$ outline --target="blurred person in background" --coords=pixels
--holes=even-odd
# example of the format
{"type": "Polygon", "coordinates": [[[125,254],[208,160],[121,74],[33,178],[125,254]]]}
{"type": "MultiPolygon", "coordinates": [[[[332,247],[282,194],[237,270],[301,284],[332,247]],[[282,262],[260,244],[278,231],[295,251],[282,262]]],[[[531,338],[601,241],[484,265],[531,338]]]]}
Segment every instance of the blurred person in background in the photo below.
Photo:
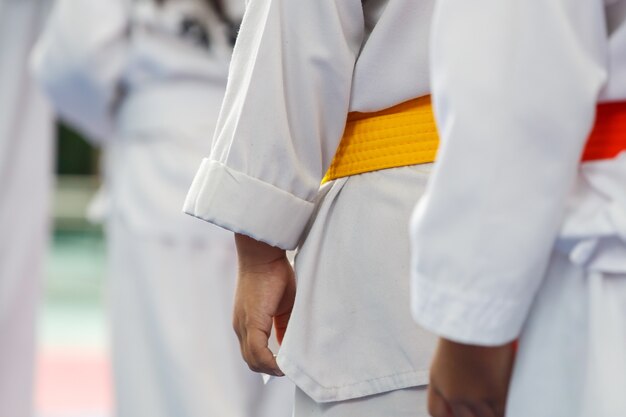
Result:
{"type": "Polygon", "coordinates": [[[502,417],[626,417],[626,0],[484,0],[478,3],[461,0],[438,1],[433,34],[433,94],[442,141],[438,162],[424,198],[415,213],[413,225],[413,309],[418,322],[442,337],[431,370],[430,414],[435,417],[485,416],[502,417]],[[513,340],[520,339],[512,370],[513,340]]]}
{"type": "Polygon", "coordinates": [[[52,185],[53,119],[47,104],[29,75],[28,57],[44,23],[49,5],[47,0],[0,0],[0,416],[15,417],[27,417],[33,414],[33,392],[36,314],[42,288],[44,255],[47,243],[49,206],[52,185]]]}
{"type": "Polygon", "coordinates": [[[215,0],[59,0],[34,56],[34,70],[63,118],[102,144],[105,151],[105,182],[109,199],[106,219],[108,246],[108,281],[111,315],[116,411],[117,417],[291,417],[293,388],[286,380],[264,386],[261,379],[241,363],[238,345],[230,327],[236,261],[231,236],[217,228],[204,228],[180,212],[181,203],[214,127],[224,93],[232,47],[243,5],[215,0]]]}

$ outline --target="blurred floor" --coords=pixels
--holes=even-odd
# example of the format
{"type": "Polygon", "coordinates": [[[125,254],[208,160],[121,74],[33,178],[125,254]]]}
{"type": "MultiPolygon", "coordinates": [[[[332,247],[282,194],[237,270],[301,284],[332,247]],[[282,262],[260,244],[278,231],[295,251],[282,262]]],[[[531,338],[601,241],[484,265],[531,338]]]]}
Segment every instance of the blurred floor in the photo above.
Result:
{"type": "Polygon", "coordinates": [[[46,270],[45,295],[39,322],[39,350],[36,396],[37,417],[110,417],[112,406],[111,382],[109,366],[107,331],[103,301],[104,243],[101,231],[87,224],[80,217],[84,211],[81,202],[87,201],[94,188],[87,183],[77,184],[75,179],[60,180],[55,213],[55,229],[46,270]],[[74,203],[67,197],[68,193],[80,201],[74,203]],[[59,207],[59,195],[63,196],[61,203],[70,209],[59,207]],[[73,217],[71,212],[80,213],[79,217],[73,217]]]}

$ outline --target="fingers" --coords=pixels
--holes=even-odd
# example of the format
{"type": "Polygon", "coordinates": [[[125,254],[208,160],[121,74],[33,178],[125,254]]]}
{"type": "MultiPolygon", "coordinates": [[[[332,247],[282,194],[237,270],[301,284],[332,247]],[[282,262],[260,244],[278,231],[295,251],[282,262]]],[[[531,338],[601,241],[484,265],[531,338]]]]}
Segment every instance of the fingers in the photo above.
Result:
{"type": "Polygon", "coordinates": [[[469,403],[451,402],[447,401],[442,394],[438,392],[435,386],[431,384],[428,390],[428,408],[429,414],[433,417],[504,417],[504,411],[498,412],[493,407],[486,403],[482,402],[469,403]]]}
{"type": "Polygon", "coordinates": [[[239,340],[241,353],[244,360],[252,371],[277,376],[284,376],[278,365],[274,356],[268,345],[268,334],[262,330],[253,328],[248,328],[239,325],[239,321],[235,320],[234,327],[239,340]]]}
{"type": "Polygon", "coordinates": [[[502,407],[502,411],[498,411],[491,406],[491,405],[484,403],[480,403],[475,406],[476,414],[480,417],[504,417],[504,407],[502,407]]]}
{"type": "Polygon", "coordinates": [[[431,385],[433,389],[431,408],[434,416],[446,416],[446,412],[452,417],[504,417],[506,401],[514,356],[514,352],[511,345],[488,347],[463,344],[441,338],[431,368],[431,385]],[[447,406],[449,410],[444,410],[442,404],[447,406]]]}
{"type": "Polygon", "coordinates": [[[429,414],[433,417],[455,417],[450,408],[447,404],[443,397],[439,394],[435,388],[431,385],[428,390],[428,410],[429,414]]]}
{"type": "Polygon", "coordinates": [[[284,376],[278,366],[275,358],[268,346],[268,334],[258,329],[250,329],[247,334],[244,349],[244,358],[248,365],[252,371],[277,376],[284,376]]]}
{"type": "Polygon", "coordinates": [[[470,406],[463,404],[453,404],[451,406],[453,413],[454,417],[483,417],[482,415],[476,414],[472,411],[472,407],[471,409],[470,406]]]}

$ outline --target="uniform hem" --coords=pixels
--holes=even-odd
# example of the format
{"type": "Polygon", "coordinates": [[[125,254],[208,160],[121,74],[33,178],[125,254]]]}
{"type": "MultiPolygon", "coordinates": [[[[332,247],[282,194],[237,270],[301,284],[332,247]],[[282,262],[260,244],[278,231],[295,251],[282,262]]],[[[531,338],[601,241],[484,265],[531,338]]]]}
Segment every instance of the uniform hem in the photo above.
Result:
{"type": "Polygon", "coordinates": [[[516,339],[521,331],[526,315],[520,311],[525,310],[521,302],[517,301],[482,297],[466,293],[460,293],[427,282],[425,278],[414,275],[412,285],[412,301],[411,306],[414,319],[422,327],[444,338],[460,343],[487,346],[498,346],[506,344],[516,339]]]}
{"type": "Polygon", "coordinates": [[[389,375],[338,386],[324,386],[300,368],[297,364],[290,360],[283,354],[278,354],[277,361],[280,368],[286,376],[294,382],[296,386],[317,402],[321,403],[328,402],[343,401],[408,388],[427,385],[429,380],[429,371],[427,370],[400,372],[389,375]]]}
{"type": "Polygon", "coordinates": [[[217,161],[210,160],[205,157],[194,179],[183,208],[185,213],[234,232],[244,234],[255,239],[286,250],[294,250],[314,210],[314,203],[299,198],[270,184],[232,169],[217,161]]]}

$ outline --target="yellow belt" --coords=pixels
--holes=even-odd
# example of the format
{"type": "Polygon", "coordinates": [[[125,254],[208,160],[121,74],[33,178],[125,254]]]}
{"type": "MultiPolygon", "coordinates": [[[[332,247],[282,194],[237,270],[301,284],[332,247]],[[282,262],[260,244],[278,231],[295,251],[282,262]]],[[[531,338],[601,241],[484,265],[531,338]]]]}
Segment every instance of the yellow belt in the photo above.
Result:
{"type": "Polygon", "coordinates": [[[323,183],[339,178],[378,170],[434,162],[439,142],[430,96],[424,96],[375,113],[364,113],[352,112],[348,116],[345,132],[329,169],[323,179],[323,183]]]}

